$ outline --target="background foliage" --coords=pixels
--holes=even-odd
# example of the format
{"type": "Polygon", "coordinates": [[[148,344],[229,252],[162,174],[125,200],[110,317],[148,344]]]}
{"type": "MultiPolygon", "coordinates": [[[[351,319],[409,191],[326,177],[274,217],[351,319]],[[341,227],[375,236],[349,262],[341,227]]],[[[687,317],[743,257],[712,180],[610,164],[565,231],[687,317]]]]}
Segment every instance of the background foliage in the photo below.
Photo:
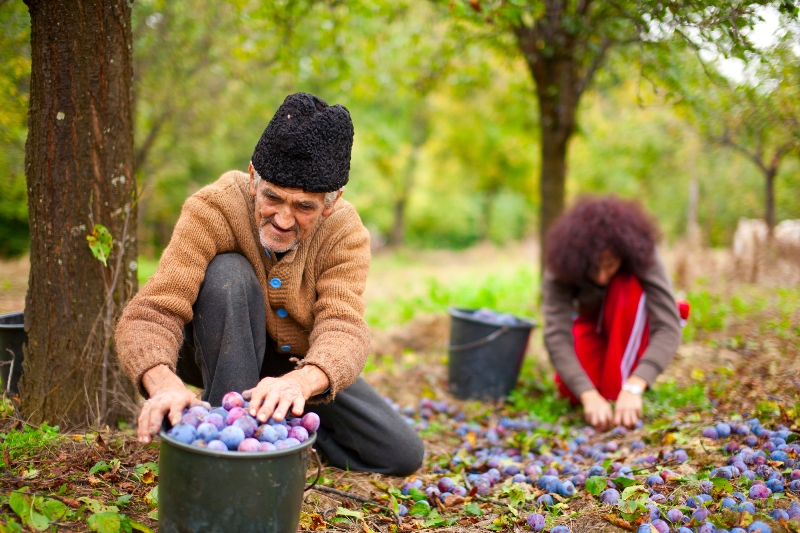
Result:
{"type": "MultiPolygon", "coordinates": [[[[140,206],[140,251],[155,258],[165,246],[186,197],[231,168],[245,169],[256,140],[286,94],[305,90],[350,108],[357,131],[347,198],[354,203],[377,239],[423,247],[464,247],[486,239],[501,243],[536,234],[539,168],[537,112],[530,75],[523,61],[507,51],[506,41],[487,38],[434,2],[364,0],[349,2],[295,1],[253,2],[230,0],[210,4],[196,0],[144,0],[134,3],[136,142],[137,179],[144,192],[140,206]]],[[[768,77],[753,75],[741,88],[719,76],[706,77],[694,51],[686,47],[669,50],[669,66],[628,50],[614,51],[579,108],[579,129],[569,152],[568,198],[587,193],[613,193],[639,199],[657,216],[669,241],[686,231],[690,180],[699,183],[698,219],[708,245],[728,245],[738,218],[764,216],[763,174],[754,164],[708,132],[718,132],[726,104],[750,95],[775,100],[763,87],[782,87],[799,72],[796,47],[782,46],[768,77]]],[[[24,151],[30,67],[28,14],[21,1],[0,3],[0,255],[24,254],[28,240],[24,172],[24,151]]],[[[776,181],[776,219],[800,218],[800,169],[793,154],[783,159],[776,181]]],[[[797,118],[796,99],[781,97],[781,113],[797,118]]]]}

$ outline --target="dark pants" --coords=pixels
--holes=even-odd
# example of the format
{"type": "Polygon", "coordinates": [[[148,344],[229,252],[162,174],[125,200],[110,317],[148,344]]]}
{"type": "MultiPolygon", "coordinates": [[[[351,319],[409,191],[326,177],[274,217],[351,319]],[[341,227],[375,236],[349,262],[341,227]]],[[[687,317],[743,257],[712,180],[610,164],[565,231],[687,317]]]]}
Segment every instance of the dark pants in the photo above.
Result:
{"type": "MultiPolygon", "coordinates": [[[[254,387],[262,377],[283,375],[295,368],[288,355],[278,352],[266,332],[266,311],[262,291],[249,260],[238,254],[229,253],[216,256],[210,263],[193,309],[195,318],[184,330],[185,338],[178,362],[178,374],[186,382],[204,389],[203,398],[214,406],[220,405],[222,396],[229,391],[241,391],[254,387]]],[[[422,464],[424,446],[418,435],[365,380],[360,378],[350,387],[338,393],[334,401],[326,404],[308,404],[306,410],[318,413],[322,423],[317,435],[316,447],[331,465],[344,469],[405,476],[415,472],[422,464]]]]}

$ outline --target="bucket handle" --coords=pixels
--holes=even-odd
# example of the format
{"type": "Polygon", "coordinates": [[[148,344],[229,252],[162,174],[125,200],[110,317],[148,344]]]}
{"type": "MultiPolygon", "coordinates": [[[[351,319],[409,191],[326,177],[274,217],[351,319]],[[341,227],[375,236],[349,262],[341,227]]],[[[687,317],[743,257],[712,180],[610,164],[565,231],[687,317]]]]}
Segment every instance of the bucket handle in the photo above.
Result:
{"type": "Polygon", "coordinates": [[[321,461],[318,452],[312,447],[310,450],[313,456],[315,462],[317,466],[317,472],[315,480],[304,488],[304,493],[310,490],[315,487],[321,478],[321,468],[322,470],[321,461]]]}
{"type": "Polygon", "coordinates": [[[509,326],[504,326],[485,337],[468,343],[457,345],[448,344],[447,347],[450,351],[460,351],[480,346],[488,343],[496,339],[511,329],[509,326]]]}

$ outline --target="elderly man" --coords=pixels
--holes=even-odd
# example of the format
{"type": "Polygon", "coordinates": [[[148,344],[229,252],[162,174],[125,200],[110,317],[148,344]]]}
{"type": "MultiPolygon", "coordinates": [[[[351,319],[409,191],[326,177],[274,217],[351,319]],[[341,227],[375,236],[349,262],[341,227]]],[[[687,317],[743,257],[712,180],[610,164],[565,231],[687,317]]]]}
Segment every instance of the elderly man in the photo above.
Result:
{"type": "Polygon", "coordinates": [[[340,105],[330,106],[315,96],[299,93],[288,96],[268,125],[255,148],[248,173],[229,171],[187,200],[155,274],[127,306],[117,326],[116,344],[122,367],[147,399],[139,418],[138,440],[148,444],[166,416],[177,424],[184,408],[200,402],[183,382],[204,388],[202,399],[216,406],[227,391],[241,391],[250,399],[249,412],[261,421],[301,415],[306,408],[322,418],[316,446],[333,466],[405,476],[420,468],[424,450],[420,438],[360,376],[368,353],[370,332],[363,318],[365,304],[362,296],[370,262],[369,236],[353,206],[340,198],[348,178],[354,131],[348,110],[340,105]]]}

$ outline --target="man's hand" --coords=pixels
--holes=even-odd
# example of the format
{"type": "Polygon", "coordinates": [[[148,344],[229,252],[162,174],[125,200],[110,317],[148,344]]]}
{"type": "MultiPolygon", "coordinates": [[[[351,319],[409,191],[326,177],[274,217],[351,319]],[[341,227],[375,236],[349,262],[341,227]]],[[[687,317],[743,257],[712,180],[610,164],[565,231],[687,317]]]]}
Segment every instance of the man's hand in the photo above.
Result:
{"type": "Polygon", "coordinates": [[[302,416],[306,401],[312,396],[322,392],[329,386],[329,381],[324,372],[317,367],[310,365],[277,378],[268,377],[261,380],[255,388],[243,391],[243,398],[250,400],[249,413],[261,422],[266,422],[270,417],[279,421],[285,418],[290,409],[295,416],[302,416]]]}
{"type": "Polygon", "coordinates": [[[610,403],[594,388],[581,394],[580,399],[583,405],[585,418],[588,423],[600,431],[605,430],[609,425],[612,419],[613,413],[610,403]]]}
{"type": "MultiPolygon", "coordinates": [[[[642,395],[622,390],[616,400],[613,421],[614,425],[623,425],[630,428],[633,428],[642,415],[642,395]]],[[[638,385],[643,391],[647,386],[647,382],[641,378],[632,375],[627,381],[628,384],[638,385]]]]}
{"type": "Polygon", "coordinates": [[[161,427],[163,419],[168,414],[171,425],[176,425],[180,423],[183,409],[195,405],[203,405],[210,409],[210,405],[199,400],[167,366],[160,365],[149,370],[143,375],[142,382],[150,397],[144,404],[138,420],[138,429],[137,433],[139,442],[143,444],[148,444],[161,427]]]}

